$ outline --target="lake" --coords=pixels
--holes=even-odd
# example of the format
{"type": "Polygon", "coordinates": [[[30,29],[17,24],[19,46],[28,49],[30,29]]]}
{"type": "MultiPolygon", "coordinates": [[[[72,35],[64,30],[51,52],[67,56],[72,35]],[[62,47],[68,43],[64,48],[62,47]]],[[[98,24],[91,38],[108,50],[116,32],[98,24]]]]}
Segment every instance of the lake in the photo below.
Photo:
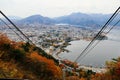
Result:
{"type": "MultiPolygon", "coordinates": [[[[87,65],[91,66],[91,65],[95,67],[104,67],[106,61],[108,61],[112,59],[113,58],[118,58],[120,55],[120,30],[113,30],[110,34],[106,35],[108,36],[108,40],[104,40],[100,41],[100,43],[90,52],[83,58],[79,59],[77,62],[82,65],[87,65]]],[[[73,61],[76,59],[89,43],[91,41],[79,40],[80,41],[75,41],[69,42],[72,44],[65,48],[71,51],[68,53],[65,52],[58,55],[62,58],[65,59],[67,59],[73,61]]]]}

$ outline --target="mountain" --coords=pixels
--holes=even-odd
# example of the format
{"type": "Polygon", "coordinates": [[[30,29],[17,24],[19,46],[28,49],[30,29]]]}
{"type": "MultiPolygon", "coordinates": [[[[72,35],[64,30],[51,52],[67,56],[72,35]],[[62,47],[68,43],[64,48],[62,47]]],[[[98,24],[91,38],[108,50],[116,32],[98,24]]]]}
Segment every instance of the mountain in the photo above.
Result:
{"type": "Polygon", "coordinates": [[[14,21],[21,20],[22,18],[18,16],[8,16],[8,18],[14,21]]]}
{"type": "MultiPolygon", "coordinates": [[[[107,20],[105,19],[106,20],[102,19],[103,17],[105,15],[97,14],[91,14],[77,13],[72,13],[72,14],[65,16],[55,18],[56,22],[59,23],[65,23],[75,25],[88,26],[99,26],[107,20]],[[100,21],[100,24],[99,22],[100,21]],[[100,19],[100,18],[101,18],[101,19],[100,19]]],[[[106,18],[107,18],[107,17],[106,16],[106,18]]]]}
{"type": "Polygon", "coordinates": [[[89,15],[80,13],[73,13],[69,15],[56,18],[55,19],[57,23],[65,23],[75,25],[80,25],[85,26],[90,24],[94,24],[96,23],[92,20],[91,19],[89,15]]]}
{"type": "MultiPolygon", "coordinates": [[[[82,13],[78,12],[80,13],[73,13],[69,15],[58,17],[53,19],[56,20],[57,23],[62,23],[74,25],[89,26],[97,26],[98,27],[104,25],[111,16],[113,14],[88,14],[82,13]]],[[[120,14],[119,14],[115,20],[112,22],[114,23],[119,20],[120,14]]],[[[110,25],[112,25],[111,23],[110,25]]]]}
{"type": "Polygon", "coordinates": [[[32,15],[32,16],[25,18],[19,21],[19,23],[32,24],[36,23],[43,24],[50,24],[54,23],[54,20],[51,19],[47,17],[44,17],[40,15],[32,15]]]}
{"type": "MultiPolygon", "coordinates": [[[[62,16],[54,18],[45,17],[40,15],[33,15],[26,18],[22,19],[18,21],[17,22],[21,24],[37,24],[35,23],[40,24],[62,24],[60,23],[64,24],[77,25],[85,27],[90,27],[95,28],[103,26],[111,16],[113,14],[88,14],[77,12],[79,13],[73,13],[69,15],[62,16]]],[[[115,20],[113,21],[114,25],[116,21],[117,22],[119,20],[120,16],[120,13],[115,20]]],[[[112,25],[111,23],[110,25],[112,25]]],[[[119,25],[120,27],[120,24],[119,25]]]]}

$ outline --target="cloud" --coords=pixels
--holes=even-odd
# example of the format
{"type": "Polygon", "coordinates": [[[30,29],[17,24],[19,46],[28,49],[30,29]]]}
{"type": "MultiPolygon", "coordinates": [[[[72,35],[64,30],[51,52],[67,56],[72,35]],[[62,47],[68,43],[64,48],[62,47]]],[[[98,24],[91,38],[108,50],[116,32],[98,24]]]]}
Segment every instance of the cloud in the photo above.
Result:
{"type": "Polygon", "coordinates": [[[1,10],[5,11],[8,15],[17,15],[23,17],[24,17],[35,14],[41,14],[45,16],[53,17],[69,14],[73,12],[77,12],[90,13],[111,13],[120,5],[120,1],[118,0],[0,0],[0,6],[1,10]]]}

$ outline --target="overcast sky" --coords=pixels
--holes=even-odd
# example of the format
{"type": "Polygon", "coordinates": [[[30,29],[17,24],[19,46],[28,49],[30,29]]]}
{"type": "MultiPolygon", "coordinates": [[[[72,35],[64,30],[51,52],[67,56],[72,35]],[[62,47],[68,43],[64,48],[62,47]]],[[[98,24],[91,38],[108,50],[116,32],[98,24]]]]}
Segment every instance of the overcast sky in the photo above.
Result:
{"type": "Polygon", "coordinates": [[[74,12],[91,13],[101,13],[106,14],[113,13],[120,5],[120,0],[0,0],[0,10],[4,12],[7,15],[11,15],[23,17],[26,17],[31,15],[40,14],[44,16],[51,17],[55,17],[65,15],[67,15],[74,12]]]}

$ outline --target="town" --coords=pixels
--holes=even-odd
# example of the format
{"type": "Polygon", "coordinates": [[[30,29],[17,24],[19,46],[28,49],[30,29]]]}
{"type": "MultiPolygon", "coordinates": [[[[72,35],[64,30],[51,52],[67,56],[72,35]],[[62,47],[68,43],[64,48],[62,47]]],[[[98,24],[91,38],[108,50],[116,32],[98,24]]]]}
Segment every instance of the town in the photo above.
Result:
{"type": "MultiPolygon", "coordinates": [[[[58,24],[52,25],[36,24],[37,25],[33,24],[25,24],[23,25],[19,25],[20,30],[31,40],[33,41],[33,43],[39,47],[40,47],[45,50],[48,54],[54,54],[50,52],[52,50],[50,49],[55,50],[57,49],[58,51],[58,48],[63,50],[68,51],[63,48],[68,46],[70,41],[81,40],[90,40],[94,37],[96,32],[91,30],[88,30],[84,28],[78,27],[72,26],[74,25],[58,24]]],[[[11,29],[4,25],[1,25],[0,32],[2,32],[6,34],[9,38],[15,41],[21,41],[21,39],[15,34],[17,33],[20,34],[16,29],[12,28],[12,27],[10,24],[11,29]],[[16,33],[15,32],[12,31],[16,31],[16,33]]],[[[19,36],[23,37],[22,35],[19,36]]]]}

